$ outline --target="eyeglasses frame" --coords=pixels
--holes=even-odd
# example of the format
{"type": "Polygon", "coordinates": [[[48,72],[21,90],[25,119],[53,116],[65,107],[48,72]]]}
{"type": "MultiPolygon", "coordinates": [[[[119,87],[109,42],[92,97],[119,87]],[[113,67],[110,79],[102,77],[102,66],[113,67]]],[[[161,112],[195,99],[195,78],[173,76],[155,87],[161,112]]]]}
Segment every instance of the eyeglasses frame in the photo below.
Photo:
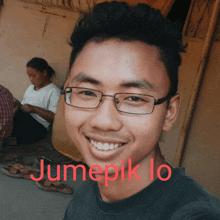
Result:
{"type": "Polygon", "coordinates": [[[102,101],[102,97],[110,97],[114,98],[114,101],[116,109],[120,112],[126,113],[126,114],[143,115],[148,114],[152,114],[154,110],[154,106],[157,105],[161,104],[168,100],[171,96],[168,92],[168,95],[160,99],[158,99],[156,100],[154,96],[144,94],[134,93],[116,93],[113,95],[106,95],[101,92],[101,91],[94,89],[92,89],[84,87],[67,87],[63,90],[61,90],[60,94],[63,95],[65,95],[65,103],[70,106],[73,107],[83,109],[96,109],[100,105],[102,101]],[[149,113],[135,113],[125,112],[118,109],[116,104],[116,100],[115,96],[119,94],[129,94],[142,95],[146,96],[151,97],[154,99],[154,103],[152,111],[149,113]],[[66,101],[66,97],[67,89],[71,89],[73,88],[84,89],[88,89],[90,90],[99,92],[102,95],[99,101],[99,103],[96,107],[92,108],[87,108],[75,106],[67,103],[66,101]]]}

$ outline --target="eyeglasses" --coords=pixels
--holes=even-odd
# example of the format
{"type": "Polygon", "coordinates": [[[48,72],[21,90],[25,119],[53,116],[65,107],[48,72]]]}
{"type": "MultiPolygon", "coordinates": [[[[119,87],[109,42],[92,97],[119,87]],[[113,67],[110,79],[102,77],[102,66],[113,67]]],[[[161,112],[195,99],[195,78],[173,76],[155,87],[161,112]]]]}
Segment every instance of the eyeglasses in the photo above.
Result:
{"type": "Polygon", "coordinates": [[[110,97],[114,98],[115,106],[118,111],[130,114],[138,114],[136,115],[150,114],[153,112],[155,104],[156,105],[158,105],[163,103],[171,97],[168,95],[165,97],[157,100],[152,96],[143,94],[129,93],[117,93],[114,95],[105,95],[100,91],[92,89],[79,87],[67,87],[66,89],[61,91],[61,95],[65,95],[65,102],[66,104],[76,108],[87,109],[94,109],[98,107],[102,101],[103,96],[104,97],[110,97]]]}

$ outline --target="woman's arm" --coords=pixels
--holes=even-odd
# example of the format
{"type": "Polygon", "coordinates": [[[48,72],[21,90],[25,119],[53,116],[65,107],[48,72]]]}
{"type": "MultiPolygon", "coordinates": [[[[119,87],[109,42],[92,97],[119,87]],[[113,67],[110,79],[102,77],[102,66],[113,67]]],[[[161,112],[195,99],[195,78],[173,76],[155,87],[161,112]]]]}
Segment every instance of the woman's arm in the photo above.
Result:
{"type": "Polygon", "coordinates": [[[51,111],[46,110],[39,107],[34,106],[32,105],[26,104],[22,106],[22,108],[25,112],[32,113],[36,113],[46,120],[52,123],[53,123],[54,117],[55,114],[51,111]]]}

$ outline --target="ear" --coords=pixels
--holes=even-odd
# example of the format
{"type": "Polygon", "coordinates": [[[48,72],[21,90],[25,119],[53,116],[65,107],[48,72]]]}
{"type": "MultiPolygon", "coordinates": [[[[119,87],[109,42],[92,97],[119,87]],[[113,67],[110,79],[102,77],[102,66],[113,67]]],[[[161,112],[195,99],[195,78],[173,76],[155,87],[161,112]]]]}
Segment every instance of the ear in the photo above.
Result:
{"type": "Polygon", "coordinates": [[[172,126],[176,120],[178,115],[179,110],[181,101],[180,95],[176,95],[171,98],[171,99],[168,107],[166,116],[163,127],[163,131],[169,131],[172,127],[172,126]]]}

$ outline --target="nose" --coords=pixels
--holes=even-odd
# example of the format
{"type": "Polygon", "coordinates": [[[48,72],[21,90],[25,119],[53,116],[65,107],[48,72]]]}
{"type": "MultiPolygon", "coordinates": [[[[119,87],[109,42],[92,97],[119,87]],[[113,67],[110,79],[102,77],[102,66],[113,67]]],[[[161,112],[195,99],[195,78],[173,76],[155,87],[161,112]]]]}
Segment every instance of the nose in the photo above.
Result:
{"type": "Polygon", "coordinates": [[[120,119],[120,114],[116,108],[115,106],[114,99],[111,98],[113,97],[103,97],[103,99],[98,108],[93,110],[94,112],[94,113],[91,119],[90,124],[93,128],[95,128],[99,130],[108,131],[116,131],[120,130],[122,126],[122,122],[120,119]]]}

